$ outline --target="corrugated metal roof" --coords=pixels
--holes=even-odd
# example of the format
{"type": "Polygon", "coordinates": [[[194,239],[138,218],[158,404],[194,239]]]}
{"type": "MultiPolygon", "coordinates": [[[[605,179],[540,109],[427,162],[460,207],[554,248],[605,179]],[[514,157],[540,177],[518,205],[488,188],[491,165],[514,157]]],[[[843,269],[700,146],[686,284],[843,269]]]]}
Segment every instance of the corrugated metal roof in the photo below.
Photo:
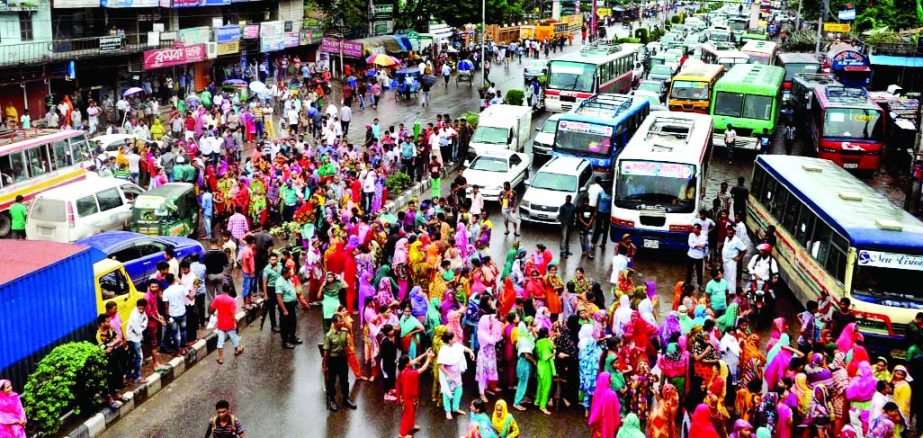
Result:
{"type": "Polygon", "coordinates": [[[7,283],[29,273],[55,263],[60,260],[89,249],[83,246],[48,241],[0,239],[0,285],[7,283]]]}

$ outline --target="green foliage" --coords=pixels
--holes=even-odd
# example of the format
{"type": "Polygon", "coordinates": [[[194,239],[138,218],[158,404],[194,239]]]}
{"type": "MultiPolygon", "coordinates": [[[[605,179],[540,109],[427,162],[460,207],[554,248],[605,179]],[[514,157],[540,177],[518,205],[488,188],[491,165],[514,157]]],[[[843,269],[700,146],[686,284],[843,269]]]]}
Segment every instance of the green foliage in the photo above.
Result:
{"type": "Polygon", "coordinates": [[[617,38],[613,40],[616,43],[640,43],[642,39],[638,38],[617,38]]]}
{"type": "Polygon", "coordinates": [[[816,29],[808,26],[791,34],[782,46],[782,52],[812,52],[815,48],[817,38],[816,33],[816,29]]]}
{"type": "Polygon", "coordinates": [[[662,36],[666,33],[664,29],[656,28],[650,32],[649,41],[659,41],[662,36]]]}
{"type": "Polygon", "coordinates": [[[503,103],[505,104],[521,106],[523,104],[525,95],[523,90],[516,89],[512,89],[507,91],[504,97],[503,103]]]}
{"type": "Polygon", "coordinates": [[[685,12],[680,12],[679,17],[679,24],[684,24],[685,20],[687,16],[685,12]]]}
{"type": "Polygon", "coordinates": [[[680,18],[678,15],[674,15],[670,17],[670,23],[675,24],[680,24],[680,18]]]}
{"type": "Polygon", "coordinates": [[[55,434],[62,426],[61,417],[72,409],[78,414],[82,412],[91,412],[103,405],[106,385],[105,380],[107,361],[105,354],[99,347],[88,342],[73,342],[56,347],[40,361],[36,370],[29,376],[23,396],[23,403],[30,429],[47,434],[55,434]]]}
{"type": "Polygon", "coordinates": [[[637,29],[635,32],[635,36],[639,39],[642,44],[645,44],[649,42],[649,33],[648,29],[644,28],[640,28],[642,29],[637,29]]]}
{"type": "Polygon", "coordinates": [[[479,113],[466,112],[460,116],[465,119],[472,130],[477,128],[479,119],[479,113]]]}
{"type": "MultiPolygon", "coordinates": [[[[466,24],[473,23],[480,23],[482,18],[481,9],[481,2],[477,1],[447,2],[431,2],[427,3],[434,20],[443,21],[451,27],[462,27],[466,24]]],[[[501,24],[521,21],[524,14],[523,4],[521,0],[486,0],[486,9],[487,13],[485,18],[487,24],[501,24]]]]}
{"type": "Polygon", "coordinates": [[[400,171],[396,173],[387,177],[386,176],[385,185],[390,193],[397,194],[406,187],[407,187],[413,182],[411,178],[405,172],[400,171]]]}

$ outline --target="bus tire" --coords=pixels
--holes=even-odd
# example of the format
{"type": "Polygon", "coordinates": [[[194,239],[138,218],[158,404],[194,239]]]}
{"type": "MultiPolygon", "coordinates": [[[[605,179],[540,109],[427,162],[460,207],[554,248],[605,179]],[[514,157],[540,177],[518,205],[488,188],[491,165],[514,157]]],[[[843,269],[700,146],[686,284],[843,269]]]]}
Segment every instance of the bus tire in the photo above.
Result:
{"type": "Polygon", "coordinates": [[[0,214],[0,238],[4,238],[8,237],[11,231],[11,218],[8,213],[4,212],[0,214]]]}

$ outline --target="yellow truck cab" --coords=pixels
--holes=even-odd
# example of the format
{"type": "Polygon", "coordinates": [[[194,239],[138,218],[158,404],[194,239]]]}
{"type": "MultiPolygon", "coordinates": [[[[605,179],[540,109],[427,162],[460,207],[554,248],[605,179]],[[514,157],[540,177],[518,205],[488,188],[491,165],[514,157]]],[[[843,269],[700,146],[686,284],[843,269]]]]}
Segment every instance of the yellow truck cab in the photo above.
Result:
{"type": "Polygon", "coordinates": [[[144,293],[138,291],[121,263],[112,259],[103,259],[93,265],[95,289],[98,313],[104,313],[107,302],[115,302],[118,307],[118,313],[122,320],[124,328],[132,311],[135,307],[138,299],[143,298],[144,293]]]}

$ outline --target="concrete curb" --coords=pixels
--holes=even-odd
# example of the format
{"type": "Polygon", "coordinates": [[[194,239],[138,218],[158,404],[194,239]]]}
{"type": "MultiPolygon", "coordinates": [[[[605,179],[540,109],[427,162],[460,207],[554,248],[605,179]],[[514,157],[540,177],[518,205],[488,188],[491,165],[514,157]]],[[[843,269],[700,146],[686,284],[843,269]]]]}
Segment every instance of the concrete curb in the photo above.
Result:
{"type": "MultiPolygon", "coordinates": [[[[125,391],[124,396],[128,401],[123,403],[118,409],[105,408],[76,427],[67,434],[65,438],[94,438],[99,436],[110,426],[130,413],[166,386],[175,380],[190,368],[201,362],[217,348],[217,333],[213,331],[195,343],[185,357],[181,357],[170,360],[165,369],[152,373],[143,384],[131,391],[125,391]]],[[[238,312],[236,316],[238,323],[239,330],[249,325],[258,316],[258,307],[238,312]]]]}
{"type": "MultiPolygon", "coordinates": [[[[419,182],[415,182],[412,186],[385,203],[383,210],[388,213],[395,214],[404,207],[416,196],[420,201],[428,197],[429,191],[431,187],[431,183],[429,178],[424,178],[419,182]]],[[[443,170],[443,174],[442,178],[445,178],[449,175],[455,172],[462,166],[459,162],[443,170]]]]}

